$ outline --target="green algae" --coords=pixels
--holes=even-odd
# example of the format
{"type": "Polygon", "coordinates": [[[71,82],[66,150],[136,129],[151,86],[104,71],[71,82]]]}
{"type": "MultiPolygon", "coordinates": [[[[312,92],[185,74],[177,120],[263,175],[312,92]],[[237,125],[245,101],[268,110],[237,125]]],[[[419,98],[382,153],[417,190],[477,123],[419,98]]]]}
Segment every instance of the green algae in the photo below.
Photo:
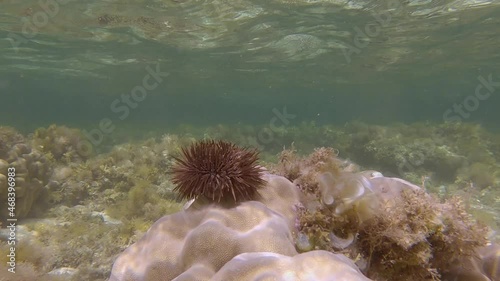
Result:
{"type": "Polygon", "coordinates": [[[151,222],[166,214],[169,214],[180,210],[181,205],[174,201],[163,198],[151,186],[150,182],[142,180],[139,180],[127,193],[125,198],[119,200],[112,206],[106,209],[106,213],[114,218],[123,219],[135,218],[139,217],[151,222]]]}
{"type": "Polygon", "coordinates": [[[85,137],[81,131],[77,129],[64,126],[51,125],[47,128],[38,128],[34,133],[32,137],[32,143],[34,147],[46,154],[50,154],[55,161],[66,164],[85,161],[91,154],[90,152],[83,150],[81,145],[85,141],[85,137]]]}

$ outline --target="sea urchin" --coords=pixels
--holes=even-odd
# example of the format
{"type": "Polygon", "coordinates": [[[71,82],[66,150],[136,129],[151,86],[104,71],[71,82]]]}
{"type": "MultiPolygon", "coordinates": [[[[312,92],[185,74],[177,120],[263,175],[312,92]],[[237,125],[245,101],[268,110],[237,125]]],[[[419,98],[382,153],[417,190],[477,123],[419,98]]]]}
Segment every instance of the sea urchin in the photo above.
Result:
{"type": "Polygon", "coordinates": [[[213,202],[230,201],[238,202],[256,199],[257,193],[257,189],[266,183],[262,178],[263,168],[257,165],[258,155],[257,151],[239,147],[229,142],[209,140],[203,140],[197,142],[186,148],[182,148],[182,153],[181,157],[173,157],[176,161],[172,169],[172,181],[176,186],[173,190],[179,193],[181,198],[188,199],[196,198],[202,196],[213,202]]]}

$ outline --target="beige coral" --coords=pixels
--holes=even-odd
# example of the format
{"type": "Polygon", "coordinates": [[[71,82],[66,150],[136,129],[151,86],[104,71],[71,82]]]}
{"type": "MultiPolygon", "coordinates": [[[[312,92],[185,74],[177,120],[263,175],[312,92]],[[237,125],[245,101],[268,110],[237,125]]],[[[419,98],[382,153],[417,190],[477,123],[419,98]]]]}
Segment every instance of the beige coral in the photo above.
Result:
{"type": "Polygon", "coordinates": [[[370,281],[359,270],[352,261],[343,255],[339,254],[334,254],[330,252],[318,250],[300,254],[292,257],[282,255],[274,253],[264,252],[245,253],[237,256],[227,263],[213,276],[211,280],[237,281],[268,280],[290,280],[313,281],[331,280],[340,281],[370,281]]]}
{"type": "MultiPolygon", "coordinates": [[[[273,264],[289,268],[268,273],[283,277],[288,274],[298,275],[318,270],[318,277],[326,271],[341,274],[356,275],[360,278],[351,280],[367,280],[344,258],[325,253],[313,253],[297,256],[292,233],[295,229],[296,212],[295,207],[299,202],[298,190],[291,182],[280,176],[265,174],[267,185],[258,191],[261,196],[260,201],[246,201],[231,209],[213,205],[196,204],[184,211],[164,217],[155,223],[142,239],[122,253],[114,264],[110,281],[149,280],[253,280],[253,276],[273,264]],[[251,258],[242,269],[245,272],[235,273],[233,268],[241,262],[241,258],[251,258]],[[259,254],[270,262],[262,265],[258,258],[259,254]],[[245,273],[247,279],[242,278],[245,273]],[[316,261],[320,263],[313,266],[316,261]]],[[[313,280],[330,280],[321,278],[313,280]]]]}
{"type": "Polygon", "coordinates": [[[489,281],[496,281],[500,280],[500,244],[492,244],[478,249],[476,255],[466,257],[461,260],[461,262],[456,264],[450,271],[445,274],[445,280],[458,280],[489,281]]]}
{"type": "Polygon", "coordinates": [[[187,271],[191,275],[193,270],[202,267],[204,272],[215,272],[236,255],[247,252],[260,251],[268,251],[288,255],[296,254],[293,244],[291,233],[285,221],[281,215],[267,208],[263,203],[253,201],[243,203],[234,209],[226,209],[214,206],[208,206],[200,210],[186,211],[167,216],[157,221],[141,240],[127,249],[118,259],[114,265],[111,280],[172,280],[187,271]]]}

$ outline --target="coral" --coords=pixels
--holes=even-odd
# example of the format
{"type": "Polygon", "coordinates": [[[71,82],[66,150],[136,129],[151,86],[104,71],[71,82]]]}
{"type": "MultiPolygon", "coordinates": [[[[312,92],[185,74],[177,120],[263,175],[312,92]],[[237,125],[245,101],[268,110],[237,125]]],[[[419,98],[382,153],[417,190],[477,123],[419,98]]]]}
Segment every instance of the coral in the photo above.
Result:
{"type": "Polygon", "coordinates": [[[301,158],[293,148],[289,150],[283,150],[280,155],[278,164],[271,170],[277,174],[282,175],[297,185],[303,192],[319,195],[318,185],[315,179],[318,173],[327,172],[327,171],[337,176],[344,168],[350,171],[357,170],[357,167],[347,161],[343,161],[337,157],[338,151],[332,148],[320,147],[322,148],[315,148],[313,153],[306,157],[301,158]]]}
{"type": "Polygon", "coordinates": [[[18,144],[25,143],[25,138],[18,132],[13,128],[9,127],[4,127],[0,126],[0,159],[5,159],[10,156],[9,155],[10,150],[13,145],[18,144]]]}
{"type": "Polygon", "coordinates": [[[82,144],[86,140],[83,134],[78,129],[74,129],[63,126],[52,125],[47,128],[40,128],[35,131],[32,138],[32,146],[37,148],[40,151],[44,153],[50,153],[54,159],[58,162],[66,164],[72,163],[83,162],[90,156],[92,152],[87,150],[82,144]]]}
{"type": "Polygon", "coordinates": [[[296,253],[292,243],[292,236],[285,222],[280,215],[269,210],[261,202],[249,201],[241,204],[233,209],[227,210],[214,207],[208,207],[201,210],[177,213],[163,218],[156,222],[143,238],[126,250],[114,263],[111,280],[172,280],[187,271],[194,266],[202,266],[213,272],[217,271],[232,258],[241,253],[259,251],[269,251],[291,256],[296,253]],[[282,237],[282,239],[274,239],[274,237],[282,237]]]}
{"type": "Polygon", "coordinates": [[[335,254],[325,251],[312,251],[291,257],[274,253],[264,252],[254,252],[241,254],[235,257],[227,263],[213,276],[211,280],[225,280],[229,281],[234,280],[296,280],[310,281],[331,280],[368,281],[371,280],[362,275],[358,268],[354,264],[351,260],[340,254],[335,254]]]}
{"type": "MultiPolygon", "coordinates": [[[[70,129],[66,127],[52,125],[46,129],[41,127],[35,132],[32,138],[26,138],[11,128],[5,127],[0,127],[0,182],[3,186],[7,173],[7,167],[13,167],[16,171],[16,205],[15,214],[17,218],[23,218],[32,215],[47,208],[47,203],[53,203],[61,200],[56,199],[64,193],[60,183],[70,176],[76,164],[84,162],[88,156],[78,151],[79,144],[83,139],[82,134],[76,129],[70,129]]],[[[1,189],[0,194],[0,200],[6,200],[6,189],[1,189]]],[[[6,209],[1,209],[0,217],[6,217],[6,209]]]]}
{"type": "Polygon", "coordinates": [[[267,173],[265,173],[263,178],[267,183],[265,187],[259,190],[259,201],[263,203],[267,207],[273,211],[282,215],[288,224],[293,233],[296,229],[297,209],[301,204],[302,195],[295,185],[283,177],[267,173]]]}
{"type": "Polygon", "coordinates": [[[500,244],[493,244],[489,246],[482,248],[478,250],[479,255],[480,267],[478,268],[482,268],[482,273],[492,280],[496,280],[500,279],[500,244]]]}
{"type": "Polygon", "coordinates": [[[181,194],[179,195],[185,199],[191,199],[199,197],[203,197],[208,200],[217,202],[226,201],[236,202],[255,199],[257,191],[265,182],[261,179],[263,168],[257,165],[258,155],[258,151],[240,148],[229,142],[209,140],[202,140],[191,145],[190,147],[182,149],[182,158],[174,157],[176,162],[172,169],[172,182],[177,186],[173,189],[181,194]]]}
{"type": "MultiPolygon", "coordinates": [[[[48,183],[52,173],[53,165],[51,161],[44,154],[37,150],[32,148],[28,140],[11,128],[5,127],[0,127],[0,186],[6,186],[8,168],[15,168],[15,189],[16,199],[15,214],[16,218],[23,218],[34,212],[33,207],[35,202],[41,198],[42,194],[46,189],[45,187],[48,183]]],[[[7,187],[0,189],[0,200],[7,203],[7,187]]],[[[7,208],[0,209],[0,218],[5,218],[7,215],[7,208]]]]}
{"type": "Polygon", "coordinates": [[[500,245],[496,244],[491,244],[491,245],[478,249],[476,255],[464,258],[460,261],[459,265],[453,267],[449,272],[445,273],[446,280],[466,280],[489,281],[495,281],[500,280],[500,245]]]}
{"type": "MultiPolygon", "coordinates": [[[[340,216],[353,216],[352,221],[356,221],[358,223],[352,225],[359,225],[373,217],[381,206],[382,199],[380,198],[382,194],[378,194],[366,177],[359,175],[343,174],[335,179],[332,177],[327,180],[329,181],[323,180],[320,185],[321,189],[321,202],[323,206],[332,210],[335,215],[340,216]],[[335,188],[330,187],[335,186],[335,188]]],[[[319,177],[324,178],[323,173],[319,177]]]]}
{"type": "Polygon", "coordinates": [[[164,217],[155,223],[142,239],[130,247],[119,256],[113,267],[112,275],[110,280],[157,280],[161,279],[194,280],[189,278],[196,276],[195,280],[207,279],[233,258],[239,254],[251,252],[271,252],[288,256],[293,256],[297,254],[295,249],[291,230],[295,224],[296,215],[294,206],[299,203],[299,196],[296,187],[284,178],[268,174],[263,177],[268,184],[260,189],[262,203],[257,201],[245,201],[234,207],[226,208],[219,205],[194,205],[187,210],[164,217]]]}

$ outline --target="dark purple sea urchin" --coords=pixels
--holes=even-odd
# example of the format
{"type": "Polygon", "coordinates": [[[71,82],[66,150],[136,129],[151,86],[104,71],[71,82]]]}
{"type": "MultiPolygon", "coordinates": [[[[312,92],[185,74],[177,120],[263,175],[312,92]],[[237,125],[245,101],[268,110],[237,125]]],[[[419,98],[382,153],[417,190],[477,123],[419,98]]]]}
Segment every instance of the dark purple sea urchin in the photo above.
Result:
{"type": "Polygon", "coordinates": [[[176,161],[172,169],[172,181],[176,186],[173,190],[179,193],[181,198],[186,199],[190,199],[202,196],[213,202],[230,201],[238,202],[256,199],[258,189],[266,183],[262,178],[263,168],[257,165],[258,155],[257,151],[239,147],[229,142],[209,140],[203,140],[197,142],[186,148],[182,148],[182,153],[181,157],[173,157],[176,161]]]}

